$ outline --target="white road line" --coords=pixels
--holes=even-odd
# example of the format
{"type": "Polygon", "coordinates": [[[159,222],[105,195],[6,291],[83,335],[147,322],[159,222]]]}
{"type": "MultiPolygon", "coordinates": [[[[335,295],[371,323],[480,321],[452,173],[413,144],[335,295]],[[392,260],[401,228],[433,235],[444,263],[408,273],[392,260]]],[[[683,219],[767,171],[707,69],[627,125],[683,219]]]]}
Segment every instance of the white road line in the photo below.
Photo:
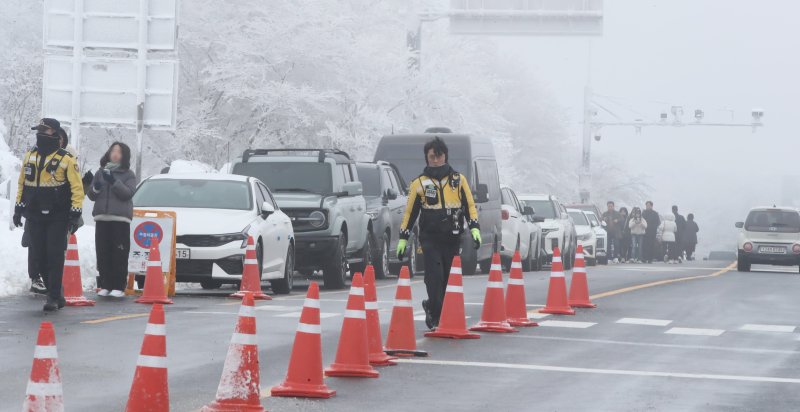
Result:
{"type": "Polygon", "coordinates": [[[255,310],[262,311],[280,311],[297,310],[297,306],[291,306],[271,305],[263,305],[255,307],[255,310]]]}
{"type": "Polygon", "coordinates": [[[649,319],[645,318],[623,318],[616,321],[616,323],[623,324],[639,325],[658,326],[666,326],[673,322],[669,320],[649,319]]]}
{"type": "MultiPolygon", "coordinates": [[[[294,312],[284,313],[277,315],[274,316],[276,317],[296,318],[300,317],[302,312],[297,311],[299,312],[294,312]]],[[[320,316],[321,319],[330,318],[340,316],[342,315],[338,313],[328,313],[322,312],[321,311],[320,316]]]]}
{"type": "Polygon", "coordinates": [[[450,361],[422,359],[401,359],[397,362],[405,363],[444,366],[476,367],[542,371],[573,373],[651,377],[681,378],[690,379],[772,383],[800,384],[800,379],[792,378],[767,377],[736,375],[702,374],[674,372],[645,371],[568,367],[525,364],[516,364],[481,362],[450,361]]]}
{"type": "Polygon", "coordinates": [[[663,333],[670,334],[682,335],[703,336],[719,336],[725,332],[725,330],[719,329],[713,329],[691,328],[685,328],[675,327],[668,330],[663,333]]]}
{"type": "Polygon", "coordinates": [[[793,333],[796,328],[795,326],[779,325],[753,324],[746,324],[739,329],[743,331],[769,332],[793,333]]]}
{"type": "Polygon", "coordinates": [[[532,319],[543,319],[551,315],[549,314],[545,314],[532,311],[533,312],[528,312],[528,317],[532,319]]]}
{"type": "Polygon", "coordinates": [[[546,320],[547,321],[540,322],[539,325],[545,327],[575,328],[588,328],[592,326],[596,325],[596,323],[588,322],[570,321],[566,321],[546,320]]]}

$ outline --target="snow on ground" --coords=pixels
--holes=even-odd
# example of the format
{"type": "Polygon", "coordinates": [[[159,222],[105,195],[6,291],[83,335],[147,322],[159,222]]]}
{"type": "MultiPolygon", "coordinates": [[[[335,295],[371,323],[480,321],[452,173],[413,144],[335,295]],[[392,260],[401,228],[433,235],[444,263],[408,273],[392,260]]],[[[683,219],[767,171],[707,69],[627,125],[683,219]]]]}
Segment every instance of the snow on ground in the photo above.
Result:
{"type": "Polygon", "coordinates": [[[217,171],[211,166],[207,164],[197,161],[189,160],[176,160],[171,163],[169,173],[216,173],[217,171]]]}

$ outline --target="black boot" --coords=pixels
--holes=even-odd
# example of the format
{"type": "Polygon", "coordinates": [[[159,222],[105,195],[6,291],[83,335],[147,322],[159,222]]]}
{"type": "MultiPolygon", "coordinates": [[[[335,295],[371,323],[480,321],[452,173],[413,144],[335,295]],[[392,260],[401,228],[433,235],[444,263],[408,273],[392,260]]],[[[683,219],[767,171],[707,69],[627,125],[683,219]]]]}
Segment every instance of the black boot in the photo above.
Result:
{"type": "Polygon", "coordinates": [[[42,309],[46,312],[51,312],[59,310],[65,306],[66,301],[63,297],[55,298],[48,296],[47,300],[42,309]]]}
{"type": "Polygon", "coordinates": [[[425,322],[428,329],[433,330],[435,327],[434,320],[433,322],[433,317],[429,308],[428,300],[423,300],[422,302],[422,306],[425,312],[426,317],[425,318],[425,322]]]}

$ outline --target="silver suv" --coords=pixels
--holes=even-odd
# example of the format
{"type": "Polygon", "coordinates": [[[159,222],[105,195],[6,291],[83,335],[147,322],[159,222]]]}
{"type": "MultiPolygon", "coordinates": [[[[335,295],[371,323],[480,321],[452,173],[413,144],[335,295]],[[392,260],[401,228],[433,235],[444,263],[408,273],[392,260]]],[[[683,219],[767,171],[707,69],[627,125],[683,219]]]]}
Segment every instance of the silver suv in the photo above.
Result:
{"type": "Polygon", "coordinates": [[[309,274],[316,270],[322,270],[325,287],[331,289],[344,288],[352,266],[355,271],[362,271],[372,258],[370,241],[371,223],[366,207],[362,184],[359,180],[355,163],[348,154],[342,151],[329,149],[249,149],[244,152],[241,159],[233,166],[233,173],[255,177],[267,184],[280,207],[291,219],[295,234],[296,269],[302,273],[309,274]]]}

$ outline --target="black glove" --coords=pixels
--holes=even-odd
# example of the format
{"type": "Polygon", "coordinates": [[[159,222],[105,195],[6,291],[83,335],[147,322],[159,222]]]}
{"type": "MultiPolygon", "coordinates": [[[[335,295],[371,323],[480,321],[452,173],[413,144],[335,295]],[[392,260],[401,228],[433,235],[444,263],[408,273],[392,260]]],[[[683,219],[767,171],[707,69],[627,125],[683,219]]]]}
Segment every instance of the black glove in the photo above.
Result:
{"type": "Polygon", "coordinates": [[[95,192],[99,192],[101,190],[103,183],[103,179],[98,179],[95,179],[92,184],[92,187],[95,192]]]}
{"type": "Polygon", "coordinates": [[[79,209],[72,209],[69,214],[69,223],[68,227],[70,234],[74,234],[82,225],[81,221],[82,219],[82,211],[79,209]]]}
{"type": "Polygon", "coordinates": [[[82,182],[84,186],[85,187],[91,184],[92,184],[94,176],[92,172],[91,171],[87,171],[83,176],[82,178],[82,182]]]}
{"type": "Polygon", "coordinates": [[[13,222],[15,227],[21,227],[23,226],[22,219],[23,207],[21,206],[15,206],[15,208],[13,216],[13,222]]]}
{"type": "Polygon", "coordinates": [[[115,178],[112,172],[106,169],[104,169],[102,173],[102,175],[105,181],[112,185],[114,184],[116,179],[115,178]]]}

